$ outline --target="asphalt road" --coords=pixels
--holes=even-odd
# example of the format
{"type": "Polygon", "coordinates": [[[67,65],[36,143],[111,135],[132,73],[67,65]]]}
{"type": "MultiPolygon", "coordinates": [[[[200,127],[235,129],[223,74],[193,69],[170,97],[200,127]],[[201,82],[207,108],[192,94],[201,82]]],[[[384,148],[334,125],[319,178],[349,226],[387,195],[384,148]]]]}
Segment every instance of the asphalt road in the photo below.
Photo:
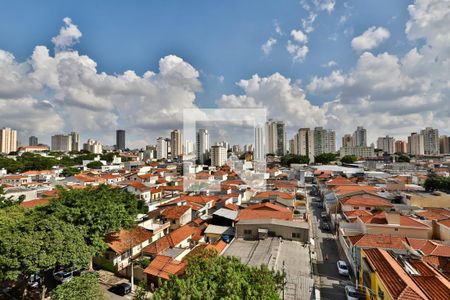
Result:
{"type": "Polygon", "coordinates": [[[318,285],[320,290],[321,299],[331,299],[335,300],[346,299],[345,297],[344,286],[350,283],[350,278],[338,274],[336,263],[340,259],[345,260],[344,257],[340,257],[340,256],[335,235],[331,232],[326,232],[321,229],[321,225],[324,222],[320,216],[322,209],[318,207],[318,202],[313,201],[314,197],[308,196],[309,208],[309,215],[311,222],[311,232],[315,241],[315,247],[317,259],[315,271],[318,276],[320,281],[318,285]]]}

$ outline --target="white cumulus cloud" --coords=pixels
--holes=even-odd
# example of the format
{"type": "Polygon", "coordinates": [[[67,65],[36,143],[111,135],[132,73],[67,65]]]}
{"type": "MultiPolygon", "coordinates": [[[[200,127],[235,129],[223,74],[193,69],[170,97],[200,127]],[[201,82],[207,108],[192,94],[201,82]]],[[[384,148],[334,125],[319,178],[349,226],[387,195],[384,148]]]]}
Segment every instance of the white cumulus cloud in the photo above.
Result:
{"type": "Polygon", "coordinates": [[[78,28],[78,26],[72,23],[72,20],[68,17],[67,17],[63,19],[64,25],[60,30],[58,35],[52,38],[52,42],[54,45],[56,50],[63,50],[70,47],[74,45],[78,42],[82,35],[82,34],[78,28]]]}
{"type": "Polygon", "coordinates": [[[261,48],[265,55],[267,55],[271,53],[273,47],[277,42],[277,40],[276,39],[271,37],[261,46],[261,48]]]}
{"type": "Polygon", "coordinates": [[[384,41],[390,37],[390,32],[386,28],[382,27],[377,27],[373,26],[366,30],[363,34],[352,39],[351,44],[354,50],[360,51],[369,50],[375,48],[379,45],[384,41]]]}

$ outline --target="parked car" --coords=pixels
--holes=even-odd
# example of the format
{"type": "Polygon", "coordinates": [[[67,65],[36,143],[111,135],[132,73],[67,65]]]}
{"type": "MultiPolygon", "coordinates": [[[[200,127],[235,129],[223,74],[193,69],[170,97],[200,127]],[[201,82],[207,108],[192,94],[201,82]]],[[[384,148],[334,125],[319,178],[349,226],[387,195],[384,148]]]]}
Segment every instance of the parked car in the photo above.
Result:
{"type": "Polygon", "coordinates": [[[73,278],[73,273],[74,272],[70,271],[60,270],[62,271],[55,272],[53,275],[54,279],[61,283],[69,281],[73,278]]]}
{"type": "Polygon", "coordinates": [[[331,231],[330,226],[328,223],[324,222],[321,227],[321,228],[323,231],[327,231],[327,232],[331,231]]]}
{"type": "Polygon", "coordinates": [[[328,215],[326,211],[322,211],[321,214],[321,218],[325,220],[328,218],[328,215]]]}
{"type": "Polygon", "coordinates": [[[32,288],[36,288],[39,287],[42,281],[42,279],[38,273],[33,273],[35,274],[31,274],[31,275],[28,282],[28,286],[32,288]]]}
{"type": "Polygon", "coordinates": [[[348,285],[346,286],[345,287],[345,291],[346,299],[349,300],[354,300],[365,299],[365,295],[363,291],[357,289],[353,286],[348,285]]]}
{"type": "Polygon", "coordinates": [[[112,286],[109,290],[109,291],[118,295],[119,295],[123,296],[128,294],[131,293],[131,285],[127,283],[122,283],[112,286]]]}
{"type": "Polygon", "coordinates": [[[338,272],[340,275],[347,276],[349,275],[349,271],[346,263],[345,262],[345,261],[340,260],[336,262],[338,263],[337,264],[338,272]]]}

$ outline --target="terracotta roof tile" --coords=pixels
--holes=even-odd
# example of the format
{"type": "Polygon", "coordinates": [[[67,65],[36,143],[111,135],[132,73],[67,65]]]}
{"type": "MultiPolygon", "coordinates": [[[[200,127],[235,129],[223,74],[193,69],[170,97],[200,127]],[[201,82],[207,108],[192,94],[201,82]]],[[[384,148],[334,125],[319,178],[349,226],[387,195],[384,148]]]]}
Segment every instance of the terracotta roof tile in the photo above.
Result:
{"type": "Polygon", "coordinates": [[[20,205],[21,207],[28,208],[33,208],[37,206],[40,206],[49,204],[50,200],[48,199],[33,199],[35,200],[30,200],[21,202],[20,205]]]}
{"type": "Polygon", "coordinates": [[[357,206],[378,207],[393,207],[393,205],[386,199],[382,197],[373,194],[367,193],[361,193],[363,194],[358,194],[350,196],[346,196],[339,201],[344,205],[357,206]]]}
{"type": "Polygon", "coordinates": [[[162,215],[168,219],[171,220],[176,220],[183,216],[185,213],[191,209],[189,206],[170,206],[161,211],[161,215],[162,215]]]}
{"type": "Polygon", "coordinates": [[[171,275],[181,275],[184,271],[187,265],[187,262],[181,262],[176,260],[169,256],[157,255],[151,262],[144,271],[144,273],[157,277],[167,280],[169,279],[171,275]]]}
{"type": "Polygon", "coordinates": [[[135,246],[140,244],[147,240],[150,240],[153,235],[150,231],[138,226],[131,229],[123,229],[118,232],[116,232],[109,234],[105,237],[105,241],[111,249],[117,253],[117,254],[121,254],[130,249],[130,246],[135,246]]]}

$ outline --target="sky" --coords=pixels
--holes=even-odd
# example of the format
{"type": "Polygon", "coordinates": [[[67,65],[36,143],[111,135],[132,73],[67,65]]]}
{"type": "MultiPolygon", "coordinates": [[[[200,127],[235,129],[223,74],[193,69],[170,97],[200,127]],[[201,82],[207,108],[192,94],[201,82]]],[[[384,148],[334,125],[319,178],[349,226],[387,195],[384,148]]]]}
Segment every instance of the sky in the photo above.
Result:
{"type": "MultiPolygon", "coordinates": [[[[343,134],[353,132],[358,124],[367,128],[369,141],[374,143],[378,136],[390,135],[400,139],[427,126],[437,127],[441,134],[450,134],[450,0],[380,0],[350,1],[320,0],[178,1],[11,1],[2,4],[0,12],[0,127],[10,127],[18,130],[21,143],[26,144],[30,135],[37,135],[41,142],[49,143],[51,134],[74,131],[80,132],[83,141],[93,137],[108,145],[114,144],[115,129],[126,129],[128,147],[141,147],[155,143],[156,138],[169,136],[170,129],[182,128],[183,109],[224,108],[266,108],[268,117],[286,122],[289,139],[299,127],[320,126],[336,130],[338,142],[343,134]]],[[[235,141],[239,132],[230,131],[235,141]]]]}

